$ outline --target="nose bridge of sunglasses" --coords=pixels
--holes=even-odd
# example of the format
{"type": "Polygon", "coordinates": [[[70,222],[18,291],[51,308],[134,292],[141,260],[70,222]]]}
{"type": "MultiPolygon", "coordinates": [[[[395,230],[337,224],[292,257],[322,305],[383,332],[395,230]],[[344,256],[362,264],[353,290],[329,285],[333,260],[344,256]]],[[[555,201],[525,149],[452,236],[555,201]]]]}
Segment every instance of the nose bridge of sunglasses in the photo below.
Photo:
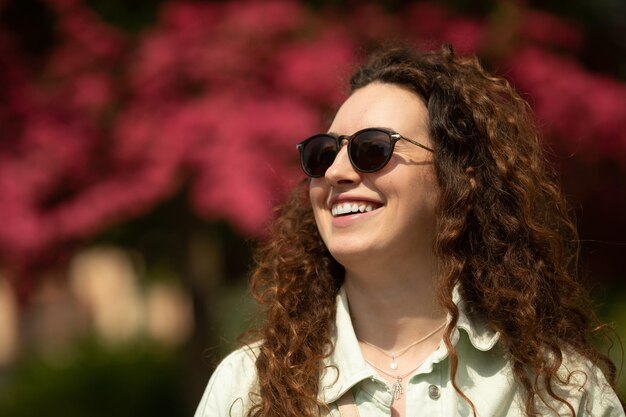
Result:
{"type": "Polygon", "coordinates": [[[338,150],[340,150],[346,145],[349,143],[352,137],[353,136],[347,135],[339,135],[341,136],[337,136],[337,142],[338,150]]]}
{"type": "Polygon", "coordinates": [[[326,174],[326,171],[331,170],[329,173],[332,176],[341,175],[347,169],[355,169],[348,151],[349,136],[345,136],[337,139],[338,147],[332,159],[328,161],[328,165],[324,171],[326,174]]]}
{"type": "Polygon", "coordinates": [[[333,165],[339,160],[343,158],[349,163],[350,159],[348,155],[349,150],[348,152],[349,137],[346,137],[342,139],[338,139],[338,147],[335,156],[331,165],[332,166],[333,165]]]}

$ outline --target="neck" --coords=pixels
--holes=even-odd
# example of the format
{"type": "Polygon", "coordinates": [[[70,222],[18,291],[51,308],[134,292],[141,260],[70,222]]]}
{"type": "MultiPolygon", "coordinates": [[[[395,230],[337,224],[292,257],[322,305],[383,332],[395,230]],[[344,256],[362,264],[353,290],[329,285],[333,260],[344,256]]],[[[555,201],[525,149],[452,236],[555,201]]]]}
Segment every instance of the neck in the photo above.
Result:
{"type": "Polygon", "coordinates": [[[437,300],[435,277],[436,271],[432,262],[426,262],[427,267],[418,268],[413,265],[409,268],[398,265],[394,268],[387,268],[381,271],[369,267],[367,271],[346,269],[345,290],[348,297],[351,315],[355,332],[358,338],[386,350],[392,351],[406,346],[439,326],[445,321],[446,315],[437,300]]]}

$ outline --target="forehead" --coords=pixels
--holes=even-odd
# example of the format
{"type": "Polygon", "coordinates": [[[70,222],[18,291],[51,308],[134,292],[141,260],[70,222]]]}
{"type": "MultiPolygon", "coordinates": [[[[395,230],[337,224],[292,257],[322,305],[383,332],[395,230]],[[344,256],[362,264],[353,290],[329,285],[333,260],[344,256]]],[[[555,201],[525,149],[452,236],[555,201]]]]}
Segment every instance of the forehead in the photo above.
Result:
{"type": "Polygon", "coordinates": [[[398,85],[375,82],[354,91],[350,97],[344,102],[338,111],[328,131],[340,134],[351,134],[358,130],[369,127],[383,127],[390,128],[404,135],[413,135],[425,133],[428,127],[428,113],[422,99],[411,91],[398,85]]]}

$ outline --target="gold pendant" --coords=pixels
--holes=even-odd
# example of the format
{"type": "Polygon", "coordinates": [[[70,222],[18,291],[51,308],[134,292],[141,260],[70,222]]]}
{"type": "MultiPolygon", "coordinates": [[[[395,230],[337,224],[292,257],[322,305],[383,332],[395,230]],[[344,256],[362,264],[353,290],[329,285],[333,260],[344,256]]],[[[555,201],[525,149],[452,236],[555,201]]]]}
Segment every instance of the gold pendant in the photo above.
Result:
{"type": "Polygon", "coordinates": [[[402,385],[401,380],[398,376],[396,380],[393,384],[392,388],[395,400],[399,400],[401,397],[403,393],[403,389],[402,385]]]}

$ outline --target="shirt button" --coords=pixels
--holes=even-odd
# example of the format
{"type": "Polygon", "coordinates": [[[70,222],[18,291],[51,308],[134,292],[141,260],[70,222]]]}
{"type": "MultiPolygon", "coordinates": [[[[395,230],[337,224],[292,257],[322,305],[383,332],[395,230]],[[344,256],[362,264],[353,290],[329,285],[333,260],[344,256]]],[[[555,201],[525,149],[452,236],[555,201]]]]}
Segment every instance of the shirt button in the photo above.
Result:
{"type": "Polygon", "coordinates": [[[430,385],[428,388],[428,394],[431,399],[435,400],[439,398],[441,393],[439,387],[438,387],[434,385],[430,385]]]}

